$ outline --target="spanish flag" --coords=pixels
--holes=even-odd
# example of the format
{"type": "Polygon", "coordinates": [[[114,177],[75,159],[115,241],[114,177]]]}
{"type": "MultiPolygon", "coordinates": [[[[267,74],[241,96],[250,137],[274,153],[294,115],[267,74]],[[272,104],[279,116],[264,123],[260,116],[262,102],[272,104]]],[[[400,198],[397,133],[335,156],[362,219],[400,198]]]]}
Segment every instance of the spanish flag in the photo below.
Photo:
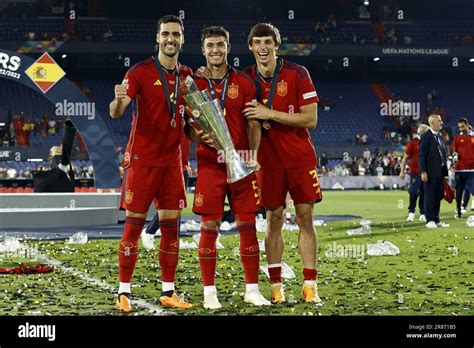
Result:
{"type": "Polygon", "coordinates": [[[63,70],[52,58],[48,53],[44,53],[41,57],[32,64],[25,72],[36,85],[43,93],[47,93],[65,74],[63,70]]]}

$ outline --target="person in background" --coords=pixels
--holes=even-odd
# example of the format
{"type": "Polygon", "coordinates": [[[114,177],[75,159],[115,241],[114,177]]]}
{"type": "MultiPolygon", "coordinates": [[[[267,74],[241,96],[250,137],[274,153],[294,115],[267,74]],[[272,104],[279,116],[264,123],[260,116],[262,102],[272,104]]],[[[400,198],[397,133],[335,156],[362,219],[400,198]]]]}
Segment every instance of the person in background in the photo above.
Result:
{"type": "Polygon", "coordinates": [[[408,209],[409,213],[406,221],[414,222],[417,199],[420,213],[419,220],[426,223],[426,219],[424,205],[424,186],[421,181],[420,172],[418,164],[418,158],[420,138],[420,134],[422,134],[426,131],[425,127],[419,126],[417,133],[413,134],[413,138],[406,147],[401,166],[400,177],[403,181],[405,178],[405,172],[407,161],[410,160],[409,170],[410,178],[410,182],[408,191],[409,195],[409,205],[408,209]]]}

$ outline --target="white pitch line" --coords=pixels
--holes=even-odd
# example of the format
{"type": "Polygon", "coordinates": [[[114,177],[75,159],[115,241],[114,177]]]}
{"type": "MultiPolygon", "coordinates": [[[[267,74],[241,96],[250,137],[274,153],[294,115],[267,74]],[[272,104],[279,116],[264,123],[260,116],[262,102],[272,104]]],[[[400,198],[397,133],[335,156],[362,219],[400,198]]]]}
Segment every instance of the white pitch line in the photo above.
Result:
{"type": "MultiPolygon", "coordinates": [[[[91,284],[101,288],[101,289],[112,292],[112,293],[116,293],[116,289],[105,281],[91,277],[88,275],[71,267],[67,267],[63,265],[61,261],[51,258],[46,255],[40,254],[37,249],[32,247],[21,244],[30,254],[30,255],[34,255],[40,259],[64,272],[69,273],[82,279],[91,284]]],[[[175,313],[165,311],[160,307],[154,305],[142,299],[135,299],[131,302],[139,307],[146,309],[151,313],[157,315],[171,315],[175,313]]]]}

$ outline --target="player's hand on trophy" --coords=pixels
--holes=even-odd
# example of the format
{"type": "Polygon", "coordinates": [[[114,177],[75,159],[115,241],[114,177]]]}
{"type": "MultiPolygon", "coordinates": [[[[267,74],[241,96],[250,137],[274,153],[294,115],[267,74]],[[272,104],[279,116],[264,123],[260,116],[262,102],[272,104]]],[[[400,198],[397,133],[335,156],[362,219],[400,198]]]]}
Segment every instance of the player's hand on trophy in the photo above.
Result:
{"type": "Polygon", "coordinates": [[[205,131],[201,129],[202,130],[196,130],[196,136],[198,141],[212,147],[215,147],[215,143],[213,139],[211,137],[209,133],[205,133],[205,131]]]}
{"type": "Polygon", "coordinates": [[[405,172],[402,170],[400,173],[399,178],[400,176],[400,179],[404,180],[405,178],[405,172]]]}
{"type": "Polygon", "coordinates": [[[246,162],[247,164],[248,165],[256,169],[255,170],[255,171],[259,171],[261,167],[259,163],[256,160],[252,159],[246,162]]]}
{"type": "Polygon", "coordinates": [[[208,78],[208,79],[212,78],[212,74],[210,69],[204,66],[200,66],[194,73],[194,77],[203,78],[208,78]]]}
{"type": "Polygon", "coordinates": [[[120,101],[124,99],[127,95],[127,86],[122,84],[118,85],[115,85],[114,91],[115,93],[115,98],[120,101]]]}
{"type": "Polygon", "coordinates": [[[253,102],[247,102],[246,104],[247,108],[243,110],[244,116],[248,119],[254,119],[267,120],[272,119],[271,110],[265,106],[256,101],[251,101],[253,102]]]}

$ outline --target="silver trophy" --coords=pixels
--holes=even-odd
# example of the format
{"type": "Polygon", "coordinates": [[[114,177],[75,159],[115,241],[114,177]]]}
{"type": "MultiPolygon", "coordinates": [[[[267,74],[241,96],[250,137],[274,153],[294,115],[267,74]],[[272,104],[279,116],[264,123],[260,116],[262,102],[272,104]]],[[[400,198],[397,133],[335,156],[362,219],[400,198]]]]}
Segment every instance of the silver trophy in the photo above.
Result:
{"type": "Polygon", "coordinates": [[[255,171],[255,168],[249,165],[244,161],[240,157],[234,146],[228,127],[226,123],[220,101],[212,98],[208,90],[199,91],[192,77],[188,76],[184,82],[185,88],[182,92],[189,113],[192,119],[191,125],[196,128],[192,123],[197,123],[203,130],[211,136],[214,141],[215,147],[223,152],[224,157],[227,169],[227,183],[234,183],[246,177],[255,171]]]}

